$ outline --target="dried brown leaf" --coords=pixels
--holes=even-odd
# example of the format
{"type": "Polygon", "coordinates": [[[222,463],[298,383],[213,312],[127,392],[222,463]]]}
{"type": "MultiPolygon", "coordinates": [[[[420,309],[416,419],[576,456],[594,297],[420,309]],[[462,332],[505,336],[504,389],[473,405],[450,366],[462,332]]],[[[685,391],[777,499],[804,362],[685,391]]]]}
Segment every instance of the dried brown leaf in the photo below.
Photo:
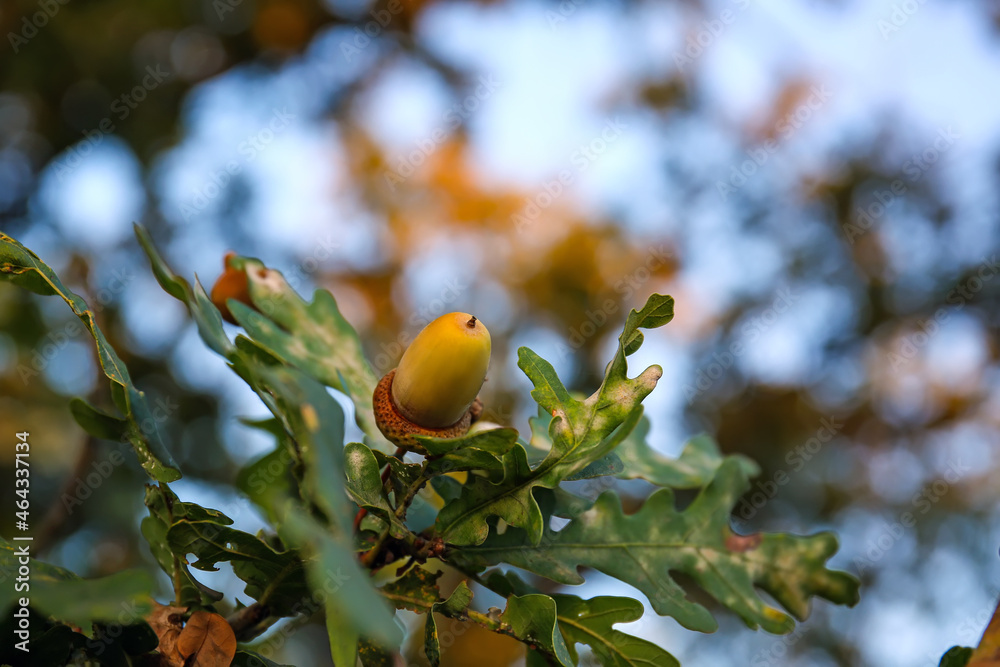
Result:
{"type": "Polygon", "coordinates": [[[154,601],[152,611],[145,619],[159,639],[158,650],[160,654],[160,667],[184,667],[185,657],[180,654],[177,648],[177,642],[183,628],[183,616],[187,611],[185,607],[167,606],[161,605],[154,601]]]}
{"type": "Polygon", "coordinates": [[[177,640],[177,651],[187,660],[186,667],[229,667],[236,653],[237,641],[231,626],[221,615],[204,611],[196,611],[189,619],[177,640]]]}

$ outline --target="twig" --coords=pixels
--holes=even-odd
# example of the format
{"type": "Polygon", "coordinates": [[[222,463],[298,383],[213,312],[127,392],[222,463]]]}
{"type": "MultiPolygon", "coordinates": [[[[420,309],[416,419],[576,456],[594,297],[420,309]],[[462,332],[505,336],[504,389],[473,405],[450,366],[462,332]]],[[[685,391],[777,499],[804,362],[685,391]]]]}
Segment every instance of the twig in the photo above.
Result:
{"type": "Polygon", "coordinates": [[[228,617],[227,621],[233,629],[238,641],[247,641],[260,634],[267,627],[255,632],[263,620],[270,616],[270,611],[268,603],[269,599],[283,580],[299,564],[291,561],[273,578],[256,602],[235,612],[228,617]]]}
{"type": "Polygon", "coordinates": [[[378,591],[387,599],[394,601],[404,602],[413,607],[423,608],[425,614],[435,612],[457,620],[475,623],[491,631],[525,641],[516,637],[512,631],[505,627],[499,619],[495,619],[485,614],[469,609],[459,612],[450,612],[446,609],[433,610],[433,604],[429,604],[424,601],[398,594],[388,593],[383,588],[378,591]]]}
{"type": "Polygon", "coordinates": [[[258,601],[235,612],[228,617],[227,621],[232,628],[238,642],[239,641],[247,641],[261,633],[253,631],[261,622],[269,616],[269,608],[265,605],[261,605],[258,601]]]}

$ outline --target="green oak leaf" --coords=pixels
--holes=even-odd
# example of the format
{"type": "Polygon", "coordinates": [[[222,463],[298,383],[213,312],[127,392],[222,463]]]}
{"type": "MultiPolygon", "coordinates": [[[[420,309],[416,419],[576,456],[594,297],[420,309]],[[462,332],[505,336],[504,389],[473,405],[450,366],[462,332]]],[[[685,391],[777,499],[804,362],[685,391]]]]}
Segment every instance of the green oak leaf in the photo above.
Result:
{"type": "MultiPolygon", "coordinates": [[[[529,419],[528,424],[531,429],[531,438],[526,442],[521,442],[528,453],[528,462],[533,468],[543,461],[552,449],[552,442],[549,438],[549,425],[552,421],[552,415],[539,407],[538,415],[529,419]]],[[[580,479],[592,479],[596,477],[604,477],[608,475],[616,475],[624,470],[625,466],[621,459],[616,452],[611,452],[603,458],[598,459],[582,470],[567,477],[564,481],[570,482],[580,479]]]]}
{"type": "Polygon", "coordinates": [[[953,646],[942,656],[938,667],[965,667],[968,663],[974,653],[974,649],[970,647],[953,646]]]}
{"type": "Polygon", "coordinates": [[[465,581],[462,581],[447,599],[433,605],[425,620],[425,632],[424,641],[425,653],[432,667],[437,667],[440,663],[440,641],[437,623],[434,613],[440,613],[451,618],[462,618],[466,613],[473,597],[472,593],[465,581]]]}
{"type": "MultiPolygon", "coordinates": [[[[544,462],[532,471],[528,462],[528,455],[522,443],[517,443],[503,458],[503,475],[495,482],[496,474],[489,478],[473,477],[462,488],[458,499],[446,504],[439,513],[436,525],[440,534],[452,544],[480,544],[489,534],[489,517],[496,516],[502,518],[508,525],[522,527],[532,536],[531,544],[538,544],[544,531],[544,516],[534,492],[540,489],[557,489],[562,475],[568,468],[560,466],[545,468],[544,462]]],[[[604,451],[609,452],[629,433],[642,415],[641,405],[604,440],[604,451]]],[[[591,462],[578,468],[582,472],[591,462]]],[[[605,456],[597,455],[596,460],[602,460],[605,456]]]]}
{"type": "Polygon", "coordinates": [[[145,397],[133,384],[126,367],[97,324],[95,315],[84,300],[65,286],[54,272],[37,255],[14,239],[0,232],[0,278],[44,296],[58,295],[67,303],[94,340],[99,362],[104,374],[110,382],[111,392],[117,406],[124,415],[124,424],[113,425],[111,421],[86,419],[91,415],[79,406],[73,413],[74,417],[85,416],[84,421],[78,421],[83,428],[95,427],[95,437],[104,437],[110,434],[130,442],[137,457],[145,472],[154,480],[167,482],[179,479],[181,474],[169,451],[162,442],[156,426],[159,420],[154,417],[145,397]]]}
{"type": "Polygon", "coordinates": [[[331,650],[331,658],[334,665],[355,665],[358,653],[358,644],[360,637],[358,632],[351,622],[349,611],[342,605],[327,605],[325,609],[325,624],[331,650]]]}
{"type": "MultiPolygon", "coordinates": [[[[643,606],[639,601],[629,598],[605,596],[584,600],[576,596],[559,594],[550,596],[556,601],[557,619],[568,649],[575,664],[577,660],[576,643],[589,644],[602,664],[615,666],[650,665],[657,667],[675,667],[679,664],[675,658],[658,646],[640,638],[629,635],[613,628],[614,624],[634,622],[643,616],[643,606]]],[[[482,578],[490,589],[503,596],[523,595],[539,592],[526,583],[512,569],[504,572],[495,569],[484,574],[482,578]]]]}
{"type": "Polygon", "coordinates": [[[213,602],[221,601],[223,594],[206,586],[194,578],[185,562],[175,557],[167,542],[167,532],[176,519],[192,516],[207,520],[216,520],[220,523],[232,524],[231,520],[223,514],[215,510],[207,510],[191,503],[182,503],[168,487],[157,485],[146,485],[144,502],[149,511],[149,516],[144,517],[140,525],[140,531],[147,542],[151,552],[163,571],[173,578],[176,567],[180,583],[180,597],[178,603],[185,605],[197,605],[203,603],[203,598],[213,602]]]}
{"type": "Polygon", "coordinates": [[[537,651],[544,653],[553,663],[569,667],[574,667],[576,662],[572,657],[558,626],[556,603],[552,597],[537,592],[521,596],[513,595],[508,599],[506,608],[501,616],[502,626],[520,640],[534,645],[537,651]]]}
{"type": "Polygon", "coordinates": [[[359,643],[358,657],[361,661],[362,667],[395,667],[396,663],[392,652],[386,650],[382,647],[362,637],[359,643]]]}
{"type": "MultiPolygon", "coordinates": [[[[679,457],[675,459],[668,458],[651,448],[646,441],[650,422],[644,417],[635,429],[619,446],[615,451],[624,464],[624,469],[616,475],[623,479],[643,479],[659,486],[681,489],[698,488],[709,483],[725,458],[712,438],[705,434],[693,437],[686,443],[679,457]]],[[[749,478],[760,474],[759,466],[746,456],[734,456],[749,478]]]]}
{"type": "Polygon", "coordinates": [[[510,428],[497,428],[492,430],[477,431],[458,438],[442,439],[418,436],[417,440],[423,445],[432,458],[429,462],[427,471],[432,474],[477,470],[483,470],[494,476],[502,476],[503,466],[502,456],[509,451],[517,441],[517,430],[510,428]]]}
{"type": "Polygon", "coordinates": [[[591,463],[580,471],[570,476],[566,477],[564,481],[586,480],[620,474],[624,469],[624,463],[618,455],[616,451],[612,451],[603,457],[591,463]]]}
{"type": "Polygon", "coordinates": [[[112,622],[141,623],[144,616],[149,613],[155,581],[148,572],[141,570],[127,570],[104,577],[84,580],[68,570],[30,558],[30,595],[15,591],[14,584],[22,556],[19,551],[26,543],[12,543],[0,537],[0,581],[8,582],[0,588],[0,613],[8,614],[19,597],[29,597],[32,608],[56,619],[80,627],[87,633],[93,623],[105,621],[112,622]],[[131,611],[131,618],[121,619],[123,609],[131,611]]]}
{"type": "Polygon", "coordinates": [[[417,566],[407,571],[404,575],[393,581],[386,584],[379,589],[379,593],[398,609],[404,609],[418,613],[426,613],[439,599],[437,580],[443,575],[443,571],[430,571],[417,566]]]}
{"type": "Polygon", "coordinates": [[[372,450],[362,443],[349,443],[344,450],[344,467],[346,475],[346,484],[347,492],[357,505],[386,518],[392,511],[382,483],[380,467],[372,450]]]}
{"type": "Polygon", "coordinates": [[[200,336],[211,349],[222,356],[228,357],[233,348],[233,344],[225,333],[221,315],[196,277],[194,288],[183,278],[176,275],[158,253],[147,230],[136,223],[134,229],[138,242],[149,259],[154,276],[164,291],[185,304],[192,318],[195,322],[200,336]]]}
{"type": "Polygon", "coordinates": [[[575,644],[580,643],[590,646],[600,663],[608,667],[636,667],[640,666],[669,667],[680,667],[680,662],[666,651],[651,642],[614,629],[614,624],[634,622],[643,616],[643,603],[631,598],[607,596],[596,597],[586,600],[570,595],[553,595],[557,608],[557,618],[560,629],[573,656],[574,664],[576,660],[575,644]]]}
{"type": "Polygon", "coordinates": [[[391,474],[389,480],[393,491],[397,497],[402,497],[405,493],[417,480],[422,475],[423,465],[414,463],[407,463],[397,457],[388,455],[376,450],[371,450],[376,460],[378,468],[383,469],[387,464],[391,469],[391,474]]]}
{"type": "MultiPolygon", "coordinates": [[[[278,526],[284,518],[278,514],[278,509],[284,507],[289,499],[293,498],[293,477],[291,473],[291,467],[294,462],[290,444],[280,444],[276,449],[244,466],[237,474],[236,487],[263,511],[271,525],[278,526]]],[[[282,432],[282,441],[286,437],[282,432]]]]}
{"type": "Polygon", "coordinates": [[[641,417],[641,401],[651,392],[663,372],[659,366],[651,366],[634,379],[628,378],[626,357],[637,350],[643,339],[639,327],[650,328],[665,325],[673,316],[673,297],[653,294],[640,311],[631,310],[619,340],[617,353],[607,368],[600,388],[585,400],[574,399],[561,382],[551,365],[528,348],[520,348],[518,364],[535,386],[531,394],[541,408],[553,415],[547,432],[552,446],[545,458],[534,468],[529,467],[527,451],[523,445],[517,443],[504,457],[503,474],[492,479],[474,478],[463,489],[462,496],[443,507],[436,523],[436,530],[448,543],[459,545],[482,544],[489,532],[488,520],[494,516],[504,519],[508,525],[521,527],[527,531],[530,545],[539,544],[544,530],[542,514],[533,495],[534,488],[553,488],[609,454],[632,432],[641,417]]]}
{"type": "Polygon", "coordinates": [[[304,468],[302,485],[305,495],[323,511],[329,520],[346,530],[351,526],[350,510],[344,494],[343,446],[344,440],[344,415],[341,406],[322,385],[296,369],[282,366],[257,367],[256,376],[264,382],[275,402],[275,406],[283,417],[295,443],[304,468]]]}
{"type": "Polygon", "coordinates": [[[344,464],[346,475],[346,485],[348,494],[357,505],[390,525],[392,536],[401,537],[407,534],[407,529],[390,505],[383,486],[379,464],[374,453],[366,445],[359,443],[349,443],[344,450],[344,464]]]}
{"type": "Polygon", "coordinates": [[[380,593],[398,609],[404,609],[426,615],[424,636],[426,656],[433,667],[440,665],[440,643],[435,612],[453,618],[464,619],[473,596],[472,592],[463,580],[446,600],[440,600],[437,581],[444,572],[433,572],[417,567],[410,570],[400,578],[387,584],[380,589],[380,593]]]}
{"type": "Polygon", "coordinates": [[[335,631],[330,637],[331,642],[340,641],[345,635],[342,623],[350,626],[356,635],[367,638],[388,649],[397,649],[402,641],[402,632],[395,620],[391,609],[378,594],[378,590],[372,585],[370,573],[360,565],[352,545],[350,536],[334,534],[325,526],[300,509],[287,511],[279,534],[286,543],[294,546],[307,555],[306,572],[310,591],[306,593],[313,600],[322,600],[327,614],[328,632],[331,628],[335,631]],[[331,625],[331,614],[337,620],[335,625],[331,625]]]}
{"type": "Polygon", "coordinates": [[[517,438],[517,430],[510,428],[496,428],[492,429],[473,431],[463,436],[455,438],[438,438],[423,436],[415,436],[431,457],[442,457],[461,450],[471,448],[501,454],[509,450],[517,438]]]}
{"type": "Polygon", "coordinates": [[[100,578],[67,580],[54,585],[36,586],[33,578],[30,598],[32,606],[59,620],[86,630],[95,622],[117,623],[126,609],[129,613],[128,623],[138,623],[149,612],[155,581],[148,571],[140,570],[126,570],[100,578]]]}
{"type": "Polygon", "coordinates": [[[237,257],[232,260],[232,265],[247,272],[250,295],[257,310],[232,300],[228,304],[234,317],[254,340],[277,358],[298,368],[320,382],[346,394],[354,403],[357,423],[366,435],[366,445],[391,454],[396,449],[382,435],[374,421],[372,395],[379,379],[365,357],[358,334],[340,312],[332,294],[326,290],[316,290],[312,302],[306,302],[292,288],[280,273],[251,258],[237,257]]]}
{"type": "MultiPolygon", "coordinates": [[[[529,464],[534,467],[546,458],[550,453],[552,444],[547,432],[552,419],[552,415],[539,408],[539,414],[529,419],[529,424],[531,431],[531,437],[527,443],[523,443],[527,452],[529,464]]],[[[624,469],[624,464],[615,450],[603,457],[593,462],[584,469],[565,478],[566,481],[589,479],[621,473],[624,469]]]]}
{"type": "Polygon", "coordinates": [[[737,501],[750,485],[737,460],[727,460],[721,465],[714,479],[684,511],[677,511],[672,490],[663,488],[651,495],[634,515],[625,515],[618,497],[612,490],[601,494],[593,505],[557,532],[550,529],[533,549],[531,536],[520,529],[508,527],[502,535],[493,535],[484,544],[454,549],[450,559],[473,568],[505,562],[565,584],[583,583],[578,567],[591,567],[634,586],[647,595],[656,613],[673,616],[686,628],[707,632],[715,631],[717,623],[705,607],[688,599],[682,587],[672,579],[671,572],[683,573],[727,607],[741,616],[748,626],[786,634],[795,626],[792,618],[764,602],[754,588],[765,590],[797,619],[807,618],[812,595],[851,606],[858,601],[858,581],[847,573],[825,569],[825,562],[837,551],[837,540],[830,532],[804,537],[781,534],[739,536],[730,531],[729,518],[737,501]]]}
{"type": "Polygon", "coordinates": [[[166,533],[167,543],[174,554],[183,558],[191,552],[198,558],[191,566],[202,571],[216,571],[218,562],[230,562],[236,576],[246,583],[245,592],[249,597],[266,603],[271,612],[276,615],[294,615],[298,604],[310,594],[306,583],[302,559],[293,551],[277,551],[258,537],[214,522],[182,519],[174,523],[166,533]]]}
{"type": "Polygon", "coordinates": [[[70,412],[76,422],[89,434],[97,438],[111,441],[126,442],[128,435],[129,427],[128,420],[116,417],[92,406],[80,397],[73,397],[69,403],[70,412]]]}
{"type": "MultiPolygon", "coordinates": [[[[388,455],[376,450],[372,451],[381,470],[387,465],[392,469],[389,480],[395,498],[402,498],[422,474],[423,468],[422,464],[407,463],[397,457],[388,455]]],[[[438,508],[428,500],[431,496],[429,489],[425,486],[415,496],[406,513],[404,523],[411,532],[420,532],[432,525],[436,518],[438,508]]],[[[432,477],[432,481],[440,479],[448,479],[458,484],[458,482],[448,477],[432,477]]]]}
{"type": "MultiPolygon", "coordinates": [[[[438,532],[447,541],[458,544],[478,544],[483,542],[489,534],[488,518],[495,515],[504,518],[510,525],[531,526],[531,532],[541,532],[543,519],[542,514],[532,494],[532,490],[538,482],[528,464],[525,449],[519,442],[503,457],[503,475],[496,484],[488,479],[473,477],[464,485],[459,488],[459,496],[445,505],[439,513],[435,525],[438,532]]],[[[440,485],[435,484],[436,491],[440,485]]]]}
{"type": "Polygon", "coordinates": [[[452,477],[444,476],[439,476],[431,479],[430,485],[446,504],[456,500],[460,497],[463,489],[462,483],[452,477]]]}

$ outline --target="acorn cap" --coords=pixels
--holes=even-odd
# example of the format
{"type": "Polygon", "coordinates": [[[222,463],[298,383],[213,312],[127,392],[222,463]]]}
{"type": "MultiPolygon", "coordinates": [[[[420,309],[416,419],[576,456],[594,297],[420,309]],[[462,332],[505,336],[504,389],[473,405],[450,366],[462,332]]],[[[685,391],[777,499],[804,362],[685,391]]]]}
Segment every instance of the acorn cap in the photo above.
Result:
{"type": "Polygon", "coordinates": [[[467,433],[474,419],[480,416],[484,407],[478,397],[462,417],[452,425],[441,428],[428,428],[414,423],[405,417],[397,408],[392,399],[392,383],[396,372],[394,368],[386,374],[377,385],[373,395],[373,408],[377,426],[386,438],[398,447],[424,455],[428,454],[425,448],[416,440],[416,436],[423,436],[441,438],[458,438],[467,433]]]}

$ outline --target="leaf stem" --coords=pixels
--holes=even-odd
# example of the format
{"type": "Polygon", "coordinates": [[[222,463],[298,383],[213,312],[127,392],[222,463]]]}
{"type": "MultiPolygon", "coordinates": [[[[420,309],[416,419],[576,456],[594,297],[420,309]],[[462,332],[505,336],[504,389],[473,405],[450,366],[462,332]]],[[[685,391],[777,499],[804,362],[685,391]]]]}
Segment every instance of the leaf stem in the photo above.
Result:
{"type": "MultiPolygon", "coordinates": [[[[172,559],[172,579],[174,591],[174,606],[182,606],[182,593],[183,589],[182,568],[178,554],[173,554],[172,559]]],[[[169,525],[173,526],[174,520],[172,505],[172,493],[165,482],[159,481],[158,484],[164,499],[164,503],[169,519],[169,525]]]]}

